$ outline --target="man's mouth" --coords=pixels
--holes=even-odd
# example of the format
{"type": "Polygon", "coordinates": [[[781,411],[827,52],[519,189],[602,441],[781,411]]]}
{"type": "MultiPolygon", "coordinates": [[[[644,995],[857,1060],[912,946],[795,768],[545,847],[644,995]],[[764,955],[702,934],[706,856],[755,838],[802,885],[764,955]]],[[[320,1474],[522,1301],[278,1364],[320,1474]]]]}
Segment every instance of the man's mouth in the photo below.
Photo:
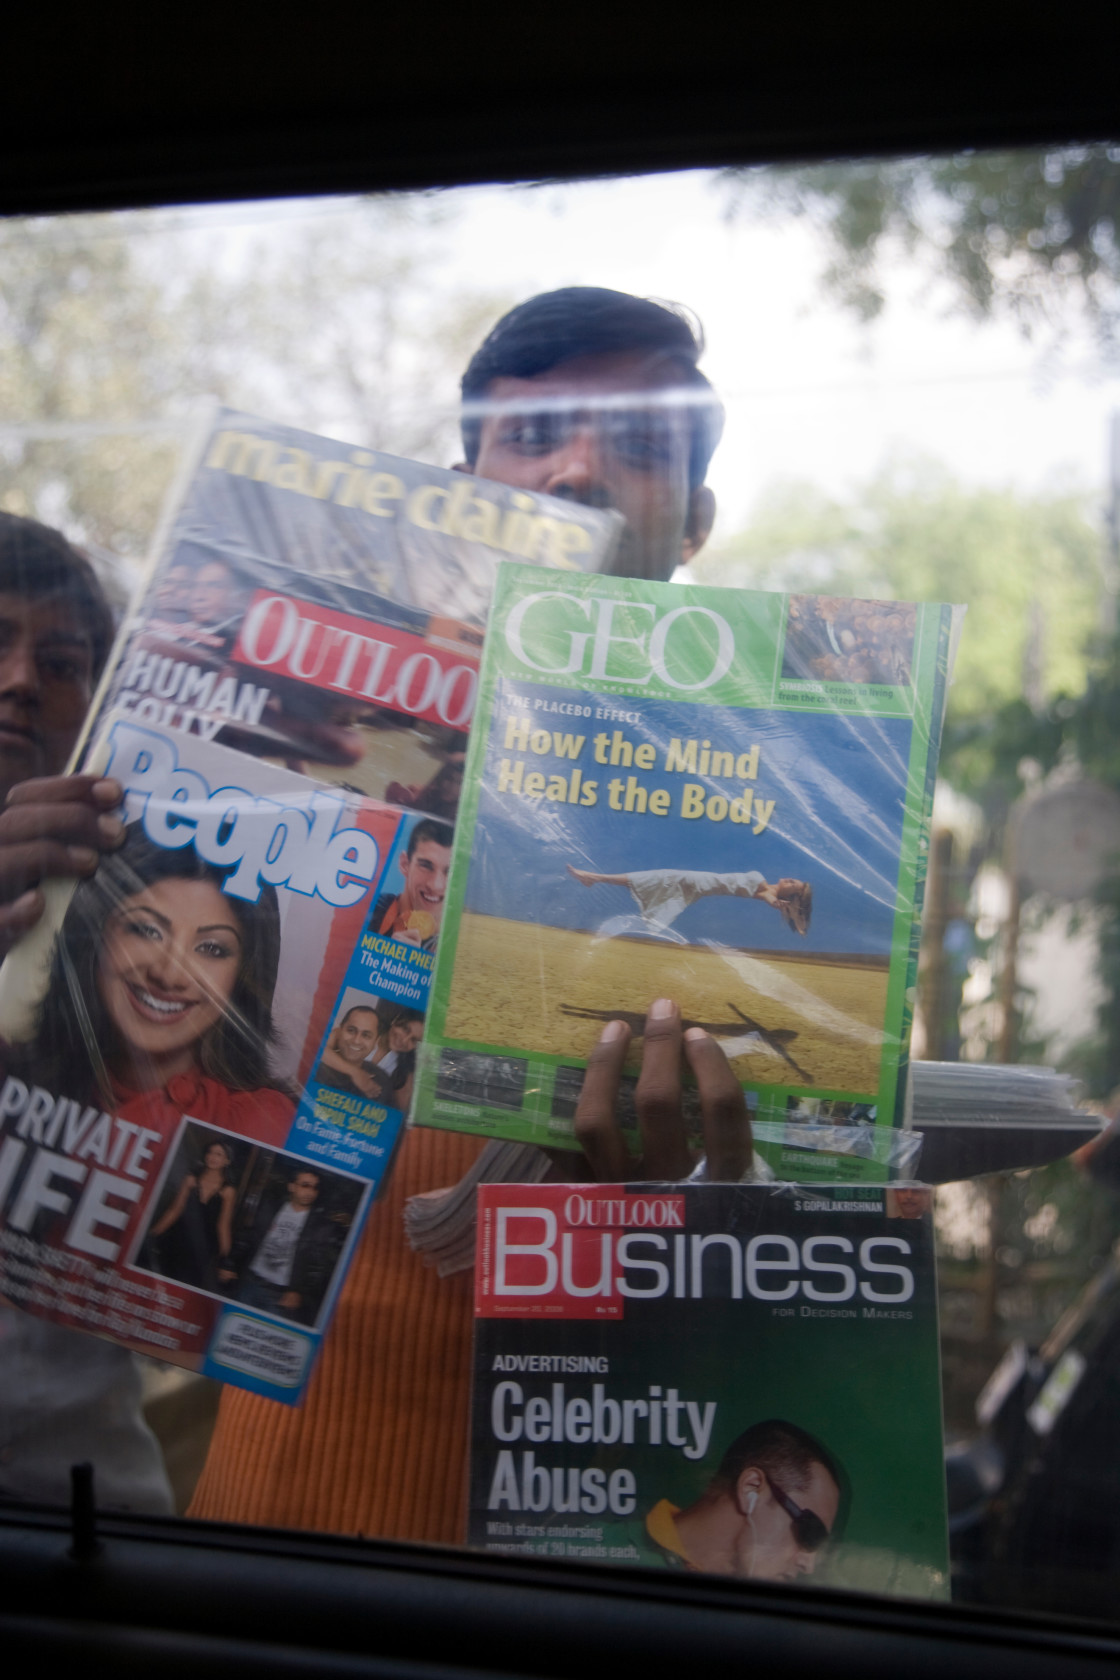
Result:
{"type": "Polygon", "coordinates": [[[160,997],[139,984],[127,983],[127,989],[135,1009],[142,1018],[160,1024],[170,1024],[181,1020],[194,1005],[194,1000],[176,1000],[160,997]]]}
{"type": "Polygon", "coordinates": [[[418,895],[422,903],[429,907],[436,908],[440,907],[443,903],[444,895],[442,892],[436,893],[421,888],[418,895]]]}

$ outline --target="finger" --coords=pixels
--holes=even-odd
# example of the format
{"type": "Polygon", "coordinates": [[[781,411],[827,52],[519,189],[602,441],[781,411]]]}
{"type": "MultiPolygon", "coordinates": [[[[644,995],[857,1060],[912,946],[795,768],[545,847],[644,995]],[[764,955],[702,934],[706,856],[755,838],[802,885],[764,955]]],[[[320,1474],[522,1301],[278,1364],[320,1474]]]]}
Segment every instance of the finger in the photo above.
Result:
{"type": "Polygon", "coordinates": [[[616,1109],[621,1074],[630,1039],[630,1031],[627,1023],[615,1020],[606,1024],[589,1060],[574,1119],[575,1135],[585,1154],[594,1179],[600,1182],[622,1182],[632,1175],[632,1165],[617,1118],[616,1109]]]}
{"type": "Polygon", "coordinates": [[[714,1180],[738,1182],[751,1165],[753,1149],[750,1120],[744,1094],[720,1045],[701,1028],[692,1027],[684,1035],[685,1055],[696,1078],[700,1099],[709,1178],[714,1180]]]}
{"type": "Polygon", "coordinates": [[[12,947],[40,919],[45,903],[43,895],[35,888],[24,893],[10,905],[0,907],[0,958],[6,955],[12,947]]]}
{"type": "Polygon", "coordinates": [[[37,841],[18,845],[0,847],[0,904],[8,904],[17,899],[30,887],[35,887],[46,877],[88,876],[96,867],[100,857],[95,849],[81,846],[69,846],[49,841],[37,841]]]}
{"type": "Polygon", "coordinates": [[[552,1183],[577,1183],[593,1181],[590,1163],[586,1156],[573,1150],[550,1147],[542,1150],[551,1164],[543,1182],[552,1183]]]}
{"type": "Polygon", "coordinates": [[[648,1178],[671,1180],[687,1176],[691,1166],[681,1105],[681,1023],[678,1007],[669,999],[659,999],[651,1006],[645,1026],[642,1066],[636,1093],[636,1104],[643,1145],[643,1175],[648,1178]]]}
{"type": "Polygon", "coordinates": [[[0,847],[29,841],[48,840],[110,850],[120,845],[124,837],[124,825],[118,816],[99,810],[92,803],[22,804],[8,807],[0,815],[0,847]]]}
{"type": "Polygon", "coordinates": [[[19,783],[9,791],[6,802],[9,807],[27,804],[58,804],[76,802],[91,802],[102,810],[111,809],[121,804],[124,796],[121,784],[114,779],[92,774],[35,778],[19,783]]]}

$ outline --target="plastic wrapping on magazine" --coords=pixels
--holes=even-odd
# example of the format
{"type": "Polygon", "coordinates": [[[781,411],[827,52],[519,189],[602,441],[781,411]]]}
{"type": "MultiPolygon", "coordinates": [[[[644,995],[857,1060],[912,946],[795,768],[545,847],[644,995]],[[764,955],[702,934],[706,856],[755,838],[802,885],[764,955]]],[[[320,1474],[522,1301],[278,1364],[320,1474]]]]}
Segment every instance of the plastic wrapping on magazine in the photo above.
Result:
{"type": "Polygon", "coordinates": [[[885,1181],[917,1179],[924,1136],[919,1132],[870,1125],[838,1126],[756,1121],[752,1129],[756,1153],[769,1165],[776,1178],[801,1183],[810,1177],[817,1182],[835,1182],[851,1175],[851,1168],[858,1162],[873,1163],[885,1181]]]}
{"type": "Polygon", "coordinates": [[[160,535],[156,559],[127,622],[93,707],[82,747],[96,736],[109,709],[337,781],[354,790],[452,822],[457,808],[483,632],[498,565],[512,554],[562,569],[605,565],[618,538],[619,516],[473,479],[470,475],[384,456],[229,410],[209,414],[160,535]]]}
{"type": "Polygon", "coordinates": [[[532,556],[564,577],[609,561],[621,516],[367,451],[225,410],[209,414],[163,520],[151,568],[115,646],[71,765],[123,786],[125,831],[88,880],[45,882],[45,913],[0,970],[0,1292],[62,1325],[86,1329],[291,1403],[299,1399],[369,1204],[392,1159],[409,1104],[442,915],[486,612],[501,559],[532,556]]]}
{"type": "MultiPolygon", "coordinates": [[[[620,1127],[638,1153],[637,1086],[647,1009],[660,996],[680,1004],[683,1030],[703,1028],[729,1057],[761,1141],[785,1125],[802,1151],[812,1125],[838,1129],[829,1153],[877,1178],[911,1171],[916,1142],[874,1143],[875,1133],[900,1128],[936,755],[958,610],[930,605],[755,594],[584,577],[551,587],[528,567],[505,570],[487,650],[449,903],[455,933],[437,972],[435,1030],[421,1054],[418,1121],[576,1149],[573,1121],[588,1057],[608,1021],[624,1021],[632,1039],[617,1106],[620,1127]]],[[[684,1090],[684,1115],[698,1147],[703,1121],[697,1092],[684,1090]]]]}
{"type": "Polygon", "coordinates": [[[89,757],[93,768],[124,787],[123,834],[89,877],[53,891],[48,911],[0,970],[0,1294],[62,1325],[107,1334],[129,1346],[293,1403],[299,1398],[370,1202],[403,1128],[433,957],[416,934],[373,938],[368,930],[378,888],[428,821],[172,730],[158,731],[114,713],[89,757]]]}

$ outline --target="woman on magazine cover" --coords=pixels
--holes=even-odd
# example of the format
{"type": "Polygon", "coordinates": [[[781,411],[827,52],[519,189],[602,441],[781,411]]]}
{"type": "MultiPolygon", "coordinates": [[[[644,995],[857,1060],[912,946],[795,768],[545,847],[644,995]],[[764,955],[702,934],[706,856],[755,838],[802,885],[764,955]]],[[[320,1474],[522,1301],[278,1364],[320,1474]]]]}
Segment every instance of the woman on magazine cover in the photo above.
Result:
{"type": "Polygon", "coordinates": [[[219,1265],[229,1257],[233,1241],[233,1212],[237,1194],[228,1177],[234,1160],[231,1148],[217,1137],[206,1148],[200,1168],[185,1175],[171,1204],[149,1231],[149,1239],[160,1239],[153,1252],[152,1269],[176,1280],[210,1292],[217,1292],[219,1265]]]}
{"type": "Polygon", "coordinates": [[[275,887],[263,885],[256,903],[228,896],[221,890],[226,871],[203,862],[190,845],[171,850],[153,844],[136,823],[117,852],[103,858],[95,874],[77,885],[54,947],[49,979],[30,1042],[12,1049],[8,1068],[79,1104],[95,1104],[168,1140],[183,1115],[275,1145],[285,1142],[295,1106],[288,1088],[271,1074],[269,1063],[274,1036],[272,1005],[280,954],[279,910],[275,887]]]}

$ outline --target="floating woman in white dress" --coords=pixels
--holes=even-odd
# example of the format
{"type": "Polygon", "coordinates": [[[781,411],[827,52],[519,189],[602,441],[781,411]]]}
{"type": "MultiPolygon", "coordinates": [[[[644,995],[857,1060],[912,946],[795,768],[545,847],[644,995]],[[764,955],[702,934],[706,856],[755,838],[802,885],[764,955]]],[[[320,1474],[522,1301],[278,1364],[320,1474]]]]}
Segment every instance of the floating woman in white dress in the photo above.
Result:
{"type": "Polygon", "coordinates": [[[654,869],[611,874],[578,869],[568,864],[568,873],[585,887],[604,884],[628,887],[639,908],[643,920],[652,930],[665,931],[694,902],[707,896],[730,896],[757,899],[776,908],[789,928],[803,937],[807,934],[812,914],[812,888],[808,882],[784,877],[771,885],[759,872],[727,873],[673,869],[654,869]]]}

